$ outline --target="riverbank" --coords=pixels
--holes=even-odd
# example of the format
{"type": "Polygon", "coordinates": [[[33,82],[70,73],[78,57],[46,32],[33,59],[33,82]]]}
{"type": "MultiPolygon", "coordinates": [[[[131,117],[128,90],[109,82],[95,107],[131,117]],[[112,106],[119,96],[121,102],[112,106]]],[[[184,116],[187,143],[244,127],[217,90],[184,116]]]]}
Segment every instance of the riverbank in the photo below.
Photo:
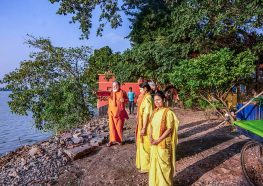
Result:
{"type": "Polygon", "coordinates": [[[84,145],[90,149],[93,150],[107,141],[108,129],[107,119],[102,117],[102,118],[93,119],[81,127],[54,137],[49,138],[48,140],[37,143],[31,146],[24,146],[0,158],[0,185],[44,185],[55,184],[62,173],[71,170],[71,164],[75,158],[71,155],[72,150],[76,149],[84,145]]]}
{"type": "Polygon", "coordinates": [[[40,141],[46,140],[50,138],[52,136],[52,132],[44,132],[39,130],[35,128],[34,121],[32,117],[32,113],[28,113],[29,115],[27,116],[23,116],[15,114],[13,114],[8,105],[8,102],[12,100],[10,98],[9,96],[11,92],[9,91],[0,91],[0,157],[5,155],[7,153],[13,151],[22,146],[27,145],[32,145],[40,141]]]}
{"type": "MultiPolygon", "coordinates": [[[[91,121],[82,127],[71,131],[71,133],[66,133],[58,137],[51,138],[47,141],[28,147],[24,147],[6,156],[0,158],[0,165],[1,169],[0,178],[0,185],[88,185],[147,185],[148,179],[146,174],[139,174],[135,167],[135,144],[134,140],[135,120],[135,116],[130,114],[130,119],[126,122],[124,132],[124,138],[126,142],[123,146],[116,146],[108,147],[104,144],[107,140],[108,130],[106,117],[91,121]],[[96,147],[83,157],[73,161],[74,157],[69,157],[64,150],[70,150],[83,143],[96,147]]],[[[179,142],[177,150],[177,168],[174,180],[175,185],[247,185],[242,173],[240,163],[240,152],[243,145],[247,140],[244,136],[232,131],[231,126],[218,125],[222,121],[213,116],[209,118],[203,111],[196,111],[177,109],[175,111],[181,123],[179,129],[179,142]]]]}

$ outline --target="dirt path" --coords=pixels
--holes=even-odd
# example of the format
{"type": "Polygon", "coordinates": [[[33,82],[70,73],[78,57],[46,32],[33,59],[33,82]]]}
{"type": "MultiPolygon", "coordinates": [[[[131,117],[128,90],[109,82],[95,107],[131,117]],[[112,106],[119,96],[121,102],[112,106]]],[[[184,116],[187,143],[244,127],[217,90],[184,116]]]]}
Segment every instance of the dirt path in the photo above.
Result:
{"type": "MultiPolygon", "coordinates": [[[[204,113],[200,111],[180,110],[175,110],[180,121],[179,134],[179,142],[177,150],[177,168],[174,180],[175,185],[246,185],[247,184],[242,174],[240,163],[240,151],[247,139],[235,132],[231,132],[231,126],[218,126],[221,121],[216,119],[209,120],[204,113]]],[[[147,185],[148,179],[147,174],[139,174],[135,167],[135,142],[129,142],[122,146],[115,146],[109,147],[103,146],[97,151],[85,158],[73,162],[72,167],[69,172],[65,172],[60,177],[57,185],[123,185],[147,185]]],[[[134,137],[135,121],[135,117],[131,116],[125,127],[124,135],[126,139],[134,137]]]]}

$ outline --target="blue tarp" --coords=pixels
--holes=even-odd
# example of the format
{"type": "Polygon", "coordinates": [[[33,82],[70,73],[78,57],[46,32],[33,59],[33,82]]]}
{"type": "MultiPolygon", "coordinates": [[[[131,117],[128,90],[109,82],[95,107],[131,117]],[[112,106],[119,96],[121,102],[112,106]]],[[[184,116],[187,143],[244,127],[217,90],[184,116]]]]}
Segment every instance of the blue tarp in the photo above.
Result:
{"type": "MultiPolygon", "coordinates": [[[[258,120],[263,119],[263,105],[259,106],[260,105],[250,104],[242,110],[237,114],[237,119],[240,120],[258,120]]],[[[237,110],[241,108],[244,104],[237,104],[237,110]]]]}

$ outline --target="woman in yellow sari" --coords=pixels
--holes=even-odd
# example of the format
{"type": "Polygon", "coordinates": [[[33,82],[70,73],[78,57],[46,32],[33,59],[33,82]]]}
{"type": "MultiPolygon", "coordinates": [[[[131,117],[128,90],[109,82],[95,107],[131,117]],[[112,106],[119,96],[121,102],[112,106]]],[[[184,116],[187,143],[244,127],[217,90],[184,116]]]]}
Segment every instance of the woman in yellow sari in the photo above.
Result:
{"type": "Polygon", "coordinates": [[[151,113],[152,115],[153,107],[153,101],[150,92],[151,88],[147,82],[143,82],[140,86],[143,90],[142,89],[143,99],[142,97],[141,102],[139,105],[137,117],[136,138],[136,167],[139,171],[141,173],[146,173],[149,171],[150,155],[150,150],[149,129],[149,120],[151,113]]]}
{"type": "Polygon", "coordinates": [[[173,111],[168,108],[164,108],[164,100],[165,96],[164,96],[163,92],[159,91],[154,95],[154,101],[156,108],[153,113],[150,119],[150,140],[151,144],[150,159],[149,182],[149,186],[168,186],[172,185],[172,181],[175,170],[175,153],[177,142],[177,134],[179,122],[173,111]]]}

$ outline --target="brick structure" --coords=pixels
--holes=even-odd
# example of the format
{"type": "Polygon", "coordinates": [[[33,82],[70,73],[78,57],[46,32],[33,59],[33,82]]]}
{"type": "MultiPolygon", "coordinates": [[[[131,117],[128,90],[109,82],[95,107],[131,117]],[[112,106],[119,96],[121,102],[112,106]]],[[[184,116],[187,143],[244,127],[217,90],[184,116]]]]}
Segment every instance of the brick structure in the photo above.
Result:
{"type": "MultiPolygon", "coordinates": [[[[105,77],[107,75],[103,74],[99,74],[98,85],[97,97],[98,97],[97,103],[97,107],[99,112],[99,115],[103,115],[107,113],[108,99],[112,86],[112,82],[115,81],[115,77],[113,76],[112,78],[108,79],[105,77]]],[[[135,103],[139,94],[139,87],[138,82],[126,82],[122,84],[121,85],[121,89],[127,92],[129,91],[129,87],[132,87],[133,92],[135,92],[135,103]]]]}

